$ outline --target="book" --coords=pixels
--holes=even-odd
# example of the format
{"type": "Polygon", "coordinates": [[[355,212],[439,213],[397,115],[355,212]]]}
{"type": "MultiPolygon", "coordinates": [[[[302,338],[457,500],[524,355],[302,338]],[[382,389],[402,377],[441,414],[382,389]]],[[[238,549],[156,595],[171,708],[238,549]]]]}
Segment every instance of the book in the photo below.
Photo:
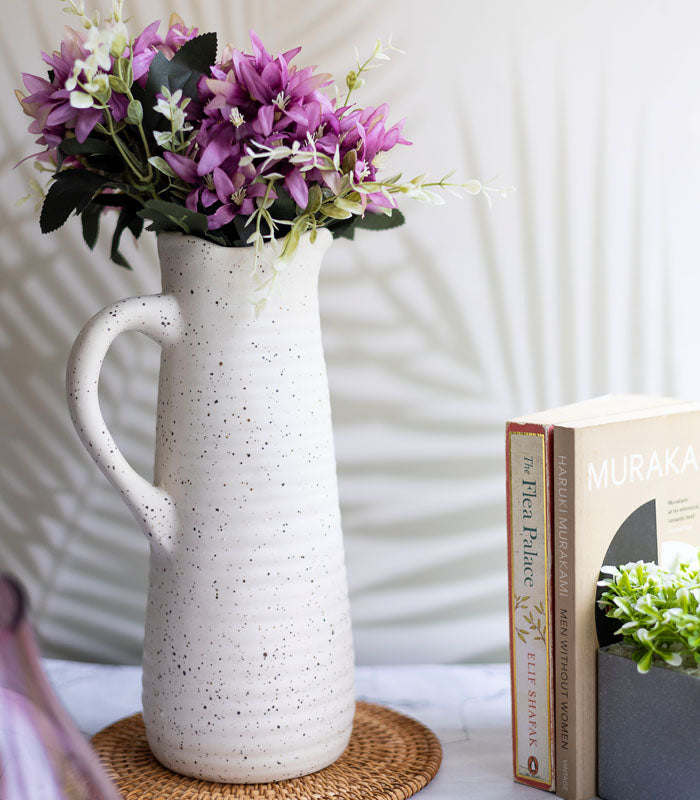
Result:
{"type": "Polygon", "coordinates": [[[513,777],[516,782],[550,791],[554,791],[554,704],[552,571],[553,561],[552,534],[552,432],[554,424],[647,405],[650,399],[641,396],[605,396],[516,418],[506,424],[506,475],[511,693],[513,760],[513,777]]]}
{"type": "Polygon", "coordinates": [[[556,793],[567,800],[588,800],[596,796],[597,720],[596,654],[598,646],[595,615],[596,590],[601,567],[614,559],[614,552],[635,552],[638,559],[658,561],[666,547],[678,548],[678,543],[700,546],[700,403],[685,403],[669,398],[647,398],[640,408],[638,397],[628,406],[601,415],[555,424],[553,435],[554,548],[555,552],[554,597],[556,777],[556,793]]]}

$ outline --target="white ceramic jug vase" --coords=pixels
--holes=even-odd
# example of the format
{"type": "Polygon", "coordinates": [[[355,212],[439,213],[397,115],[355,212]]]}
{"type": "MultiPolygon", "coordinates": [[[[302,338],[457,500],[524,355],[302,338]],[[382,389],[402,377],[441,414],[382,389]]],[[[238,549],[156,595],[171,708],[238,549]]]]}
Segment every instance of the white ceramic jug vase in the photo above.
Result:
{"type": "Polygon", "coordinates": [[[274,781],[307,774],[327,766],[341,755],[350,737],[354,708],[354,662],[327,380],[320,332],[317,285],[321,260],[332,239],[323,229],[313,245],[305,234],[292,262],[278,277],[278,289],[257,319],[251,299],[255,289],[252,248],[226,248],[179,234],[160,234],[158,244],[162,270],[163,294],[126,299],[102,310],[84,327],[72,350],[67,371],[67,394],[72,419],[86,448],[132,511],[150,540],[150,579],[143,661],[143,711],[149,745],[160,762],[174,771],[197,778],[228,783],[274,781]],[[155,459],[155,486],[136,473],[119,451],[101,416],[98,399],[99,370],[112,340],[126,330],[140,330],[162,345],[155,459]]]}

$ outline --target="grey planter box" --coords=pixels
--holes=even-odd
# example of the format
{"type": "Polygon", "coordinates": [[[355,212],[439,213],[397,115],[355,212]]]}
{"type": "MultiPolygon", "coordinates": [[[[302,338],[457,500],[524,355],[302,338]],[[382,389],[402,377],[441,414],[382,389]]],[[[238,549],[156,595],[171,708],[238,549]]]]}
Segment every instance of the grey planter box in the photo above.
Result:
{"type": "Polygon", "coordinates": [[[608,653],[605,648],[598,650],[598,793],[603,800],[693,800],[700,797],[700,679],[654,666],[647,675],[639,675],[635,661],[608,653]]]}

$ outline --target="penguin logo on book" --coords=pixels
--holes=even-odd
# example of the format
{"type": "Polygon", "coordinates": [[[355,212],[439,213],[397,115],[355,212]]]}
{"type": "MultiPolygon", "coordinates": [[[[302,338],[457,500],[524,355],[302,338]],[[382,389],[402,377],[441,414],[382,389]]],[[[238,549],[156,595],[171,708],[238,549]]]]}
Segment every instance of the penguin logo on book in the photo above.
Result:
{"type": "Polygon", "coordinates": [[[528,760],[528,769],[531,775],[537,775],[539,768],[538,759],[534,756],[530,756],[528,760]]]}

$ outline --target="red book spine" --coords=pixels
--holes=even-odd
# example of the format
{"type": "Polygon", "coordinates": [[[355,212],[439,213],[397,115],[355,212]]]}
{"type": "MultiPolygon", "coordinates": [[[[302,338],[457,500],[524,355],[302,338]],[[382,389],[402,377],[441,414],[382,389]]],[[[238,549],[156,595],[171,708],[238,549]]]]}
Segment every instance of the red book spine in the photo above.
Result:
{"type": "Polygon", "coordinates": [[[551,427],[538,424],[509,422],[506,427],[506,472],[510,654],[513,754],[513,777],[516,782],[550,791],[554,790],[554,707],[552,609],[552,446],[551,427]]]}

